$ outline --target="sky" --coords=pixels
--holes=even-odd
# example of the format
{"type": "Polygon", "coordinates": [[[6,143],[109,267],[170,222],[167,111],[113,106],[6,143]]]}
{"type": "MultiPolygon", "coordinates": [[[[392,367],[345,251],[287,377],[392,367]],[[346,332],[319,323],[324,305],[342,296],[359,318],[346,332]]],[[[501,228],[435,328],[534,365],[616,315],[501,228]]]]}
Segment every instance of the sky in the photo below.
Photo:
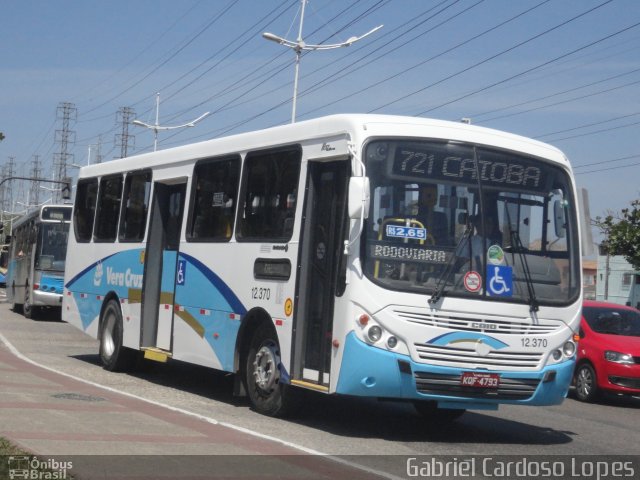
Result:
{"type": "MultiPolygon", "coordinates": [[[[465,117],[475,124],[543,140],[561,149],[572,163],[578,186],[589,190],[592,217],[618,212],[640,196],[640,2],[633,0],[307,0],[302,35],[307,44],[339,43],[384,24],[383,28],[347,48],[310,52],[301,58],[297,121],[337,113],[379,113],[429,117],[457,121],[465,117]]],[[[161,149],[290,122],[294,71],[294,51],[261,37],[267,31],[294,41],[298,35],[301,0],[121,0],[99,1],[65,0],[2,0],[0,22],[0,130],[7,137],[0,144],[0,166],[13,162],[13,175],[31,176],[36,155],[44,176],[51,177],[55,155],[61,153],[62,104],[70,103],[68,161],[77,165],[120,158],[122,148],[116,135],[123,134],[118,109],[133,108],[131,117],[153,125],[158,91],[160,95],[159,125],[182,125],[210,111],[195,127],[159,132],[157,148],[161,149]]],[[[130,124],[128,156],[153,150],[153,131],[130,124]]],[[[27,182],[12,185],[12,211],[29,202],[27,182]]],[[[39,201],[46,201],[46,192],[40,193],[39,201]]]]}

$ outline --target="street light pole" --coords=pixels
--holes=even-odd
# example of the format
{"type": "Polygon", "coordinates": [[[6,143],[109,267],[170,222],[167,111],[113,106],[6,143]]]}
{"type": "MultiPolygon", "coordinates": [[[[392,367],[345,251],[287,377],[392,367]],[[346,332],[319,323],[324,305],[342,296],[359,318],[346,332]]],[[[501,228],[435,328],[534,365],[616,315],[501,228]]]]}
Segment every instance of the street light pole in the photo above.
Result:
{"type": "Polygon", "coordinates": [[[156,107],[155,124],[151,125],[136,119],[132,121],[132,124],[145,127],[150,129],[154,131],[154,151],[157,151],[158,135],[158,130],[169,130],[188,127],[194,127],[197,122],[208,116],[210,112],[207,112],[202,115],[194,120],[185,124],[176,126],[159,126],[159,116],[160,94],[161,93],[157,92],[156,97],[156,107]]]}
{"type": "Polygon", "coordinates": [[[299,26],[298,36],[295,42],[286,39],[277,35],[267,32],[262,33],[263,38],[277,43],[292,49],[296,53],[294,80],[294,88],[292,102],[292,116],[291,123],[295,123],[296,115],[297,99],[299,75],[299,69],[301,54],[303,50],[312,51],[333,49],[350,46],[357,41],[362,39],[370,35],[383,27],[383,25],[379,25],[363,35],[358,37],[354,36],[350,37],[347,41],[335,44],[322,44],[314,45],[305,43],[302,37],[305,7],[308,0],[301,0],[301,12],[299,26]]]}

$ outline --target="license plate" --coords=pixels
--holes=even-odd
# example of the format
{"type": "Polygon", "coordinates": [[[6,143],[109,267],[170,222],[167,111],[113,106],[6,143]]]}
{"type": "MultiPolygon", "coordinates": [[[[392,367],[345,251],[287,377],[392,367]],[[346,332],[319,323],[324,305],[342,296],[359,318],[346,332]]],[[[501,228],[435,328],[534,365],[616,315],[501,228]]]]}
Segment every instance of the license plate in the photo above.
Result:
{"type": "Polygon", "coordinates": [[[488,373],[468,372],[463,372],[462,377],[461,375],[460,383],[462,386],[479,388],[498,388],[500,381],[500,376],[497,374],[488,373]]]}

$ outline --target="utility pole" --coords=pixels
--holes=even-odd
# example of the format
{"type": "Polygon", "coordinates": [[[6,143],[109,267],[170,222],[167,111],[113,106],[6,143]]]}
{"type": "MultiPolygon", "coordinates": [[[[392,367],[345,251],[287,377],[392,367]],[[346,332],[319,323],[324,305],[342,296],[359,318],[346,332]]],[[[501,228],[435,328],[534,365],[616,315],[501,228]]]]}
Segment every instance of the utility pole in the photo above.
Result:
{"type": "Polygon", "coordinates": [[[102,163],[102,159],[103,157],[101,153],[102,147],[102,135],[99,135],[98,142],[96,146],[96,151],[95,156],[96,162],[94,163],[102,163]]]}
{"type": "Polygon", "coordinates": [[[280,44],[290,48],[294,51],[296,56],[295,61],[294,86],[292,101],[292,118],[291,123],[295,123],[299,73],[300,59],[303,50],[312,51],[333,49],[350,46],[357,41],[367,37],[384,26],[379,25],[363,35],[358,37],[354,36],[350,37],[347,41],[336,44],[323,44],[317,45],[307,44],[303,39],[303,24],[306,4],[308,0],[301,0],[301,12],[298,32],[298,36],[295,42],[268,32],[262,34],[263,38],[280,44]]]}
{"type": "MultiPolygon", "coordinates": [[[[13,190],[13,182],[9,182],[4,192],[3,199],[3,204],[5,199],[8,200],[8,205],[11,205],[13,198],[14,191],[13,190]]],[[[14,176],[14,165],[15,157],[10,156],[8,159],[8,163],[6,166],[5,173],[4,177],[6,178],[14,176]]],[[[4,204],[3,206],[3,210],[9,210],[9,208],[4,208],[4,204]]]]}
{"type": "MultiPolygon", "coordinates": [[[[68,163],[73,163],[73,154],[68,152],[71,144],[75,143],[75,131],[71,130],[71,121],[75,121],[77,117],[77,110],[74,104],[67,102],[61,102],[56,110],[57,120],[61,122],[61,129],[57,129],[55,133],[55,143],[60,144],[60,151],[54,154],[54,177],[56,181],[60,182],[67,177],[67,167],[68,163]]],[[[62,198],[60,191],[55,191],[55,203],[61,202],[62,198]]]]}
{"type": "MultiPolygon", "coordinates": [[[[121,107],[116,114],[116,122],[121,128],[120,133],[115,135],[115,145],[120,147],[120,158],[127,157],[129,148],[135,148],[135,136],[129,133],[129,126],[132,122],[135,116],[135,110],[130,107],[121,107]]],[[[101,163],[99,161],[95,163],[101,163]]]]}
{"type": "MultiPolygon", "coordinates": [[[[30,193],[28,199],[28,204],[32,204],[39,205],[39,198],[40,182],[36,181],[32,181],[31,186],[30,193]]],[[[40,162],[39,155],[34,155],[32,163],[31,177],[36,178],[40,178],[42,174],[41,164],[40,162]]]]}

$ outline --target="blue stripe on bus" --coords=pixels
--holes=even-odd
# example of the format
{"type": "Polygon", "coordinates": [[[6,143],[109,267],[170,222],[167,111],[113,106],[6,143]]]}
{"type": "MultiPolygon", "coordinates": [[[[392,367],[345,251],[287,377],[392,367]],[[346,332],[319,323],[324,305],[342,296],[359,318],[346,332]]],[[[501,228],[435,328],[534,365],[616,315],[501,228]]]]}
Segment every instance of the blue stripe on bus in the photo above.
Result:
{"type": "Polygon", "coordinates": [[[99,264],[116,255],[117,253],[103,258],[92,264],[80,272],[70,280],[65,286],[66,288],[70,289],[72,285],[76,282],[88,272],[92,270],[99,264]]]}
{"type": "MultiPolygon", "coordinates": [[[[200,273],[206,277],[213,286],[222,296],[229,306],[232,312],[242,315],[245,315],[247,311],[246,308],[227,284],[208,267],[197,259],[196,258],[181,252],[179,256],[187,261],[192,265],[199,270],[200,273]]],[[[189,286],[188,276],[184,286],[189,286]]]]}

